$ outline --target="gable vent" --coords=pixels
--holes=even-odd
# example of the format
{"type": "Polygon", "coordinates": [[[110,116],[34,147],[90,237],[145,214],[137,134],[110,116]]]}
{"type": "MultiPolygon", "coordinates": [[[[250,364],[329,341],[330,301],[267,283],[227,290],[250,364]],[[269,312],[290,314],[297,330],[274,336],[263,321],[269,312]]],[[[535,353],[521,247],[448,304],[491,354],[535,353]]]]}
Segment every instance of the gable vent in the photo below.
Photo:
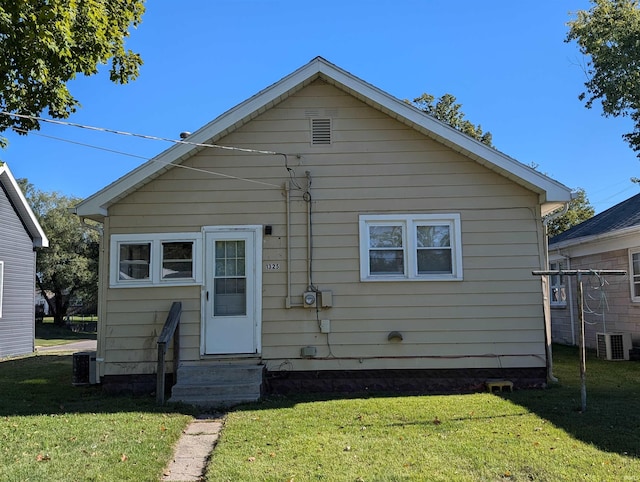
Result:
{"type": "Polygon", "coordinates": [[[312,141],[312,145],[331,145],[331,118],[311,118],[312,141]]]}

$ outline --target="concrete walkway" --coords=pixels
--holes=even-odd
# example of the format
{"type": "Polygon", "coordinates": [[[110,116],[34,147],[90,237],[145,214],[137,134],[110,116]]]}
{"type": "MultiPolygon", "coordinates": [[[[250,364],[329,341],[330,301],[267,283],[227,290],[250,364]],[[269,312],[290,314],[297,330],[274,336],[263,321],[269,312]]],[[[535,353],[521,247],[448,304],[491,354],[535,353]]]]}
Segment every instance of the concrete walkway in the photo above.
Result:
{"type": "MultiPolygon", "coordinates": [[[[164,472],[162,481],[170,481],[197,482],[204,480],[204,473],[211,454],[218,440],[224,421],[223,415],[216,414],[214,415],[203,415],[198,417],[190,423],[184,431],[176,446],[172,460],[164,472]]],[[[35,352],[39,353],[50,352],[70,352],[95,351],[97,346],[96,340],[83,340],[62,345],[48,346],[37,346],[35,352]]]]}
{"type": "Polygon", "coordinates": [[[173,458],[163,475],[162,481],[204,481],[205,470],[211,454],[218,440],[224,422],[223,415],[207,415],[199,417],[190,423],[183,433],[175,449],[173,458]]]}
{"type": "Polygon", "coordinates": [[[50,352],[71,351],[75,352],[84,351],[95,351],[97,347],[97,340],[81,340],[76,342],[65,344],[49,346],[35,346],[35,353],[44,352],[50,352]]]}

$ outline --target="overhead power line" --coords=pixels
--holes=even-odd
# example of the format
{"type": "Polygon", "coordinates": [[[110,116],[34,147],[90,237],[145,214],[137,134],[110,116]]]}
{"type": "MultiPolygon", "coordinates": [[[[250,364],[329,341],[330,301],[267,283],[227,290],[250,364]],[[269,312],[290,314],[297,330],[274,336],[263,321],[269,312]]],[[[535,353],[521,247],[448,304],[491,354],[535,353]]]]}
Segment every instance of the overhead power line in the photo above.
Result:
{"type": "MultiPolygon", "coordinates": [[[[185,144],[199,147],[212,148],[258,154],[273,155],[283,156],[285,161],[285,167],[292,177],[292,169],[288,167],[286,154],[273,151],[244,148],[214,144],[192,142],[182,139],[172,139],[117,130],[51,119],[48,119],[35,116],[11,113],[4,111],[0,111],[1,116],[2,115],[35,120],[58,125],[73,127],[100,132],[133,137],[149,140],[168,142],[176,144],[185,144]]],[[[152,158],[150,161],[165,165],[172,165],[175,167],[222,177],[273,187],[280,188],[281,186],[268,182],[240,177],[208,170],[161,161],[152,158]]],[[[147,159],[146,157],[80,142],[39,133],[35,133],[36,135],[60,141],[74,144],[136,158],[147,159]]],[[[27,133],[27,130],[16,128],[17,132],[27,133]]]]}
{"type": "Polygon", "coordinates": [[[156,136],[135,133],[106,128],[75,123],[53,119],[49,119],[36,116],[12,113],[0,110],[0,114],[7,116],[40,121],[53,124],[73,127],[100,132],[108,133],[125,136],[135,137],[150,140],[168,142],[176,144],[183,144],[201,147],[213,148],[251,153],[271,155],[284,155],[284,154],[273,151],[244,148],[214,144],[192,142],[184,139],[173,139],[156,136]]]}

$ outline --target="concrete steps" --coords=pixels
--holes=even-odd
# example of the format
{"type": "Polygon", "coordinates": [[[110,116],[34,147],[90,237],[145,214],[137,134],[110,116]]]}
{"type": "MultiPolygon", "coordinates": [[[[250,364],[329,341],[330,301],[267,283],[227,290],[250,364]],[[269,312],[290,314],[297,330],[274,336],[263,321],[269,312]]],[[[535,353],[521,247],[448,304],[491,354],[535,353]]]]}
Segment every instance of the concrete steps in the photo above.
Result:
{"type": "Polygon", "coordinates": [[[216,409],[259,400],[261,395],[262,378],[264,366],[256,364],[202,362],[204,364],[180,366],[178,370],[177,384],[173,386],[170,402],[180,402],[204,408],[216,409]]]}

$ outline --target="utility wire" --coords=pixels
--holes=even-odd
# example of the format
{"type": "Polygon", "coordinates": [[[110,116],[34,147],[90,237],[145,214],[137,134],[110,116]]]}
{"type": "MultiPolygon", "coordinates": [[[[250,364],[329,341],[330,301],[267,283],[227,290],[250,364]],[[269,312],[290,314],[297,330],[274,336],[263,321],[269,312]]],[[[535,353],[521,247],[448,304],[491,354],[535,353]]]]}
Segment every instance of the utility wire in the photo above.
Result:
{"type": "Polygon", "coordinates": [[[100,132],[109,133],[118,135],[134,137],[149,140],[168,142],[176,144],[183,144],[201,147],[214,148],[251,153],[274,155],[285,155],[274,151],[261,150],[228,146],[213,144],[192,142],[182,139],[173,139],[136,133],[86,125],[35,116],[12,113],[4,111],[0,111],[2,115],[40,121],[53,124],[73,127],[100,132]]]}
{"type": "MultiPolygon", "coordinates": [[[[242,148],[212,144],[196,143],[183,140],[175,140],[153,136],[132,133],[74,123],[18,114],[8,113],[0,110],[0,114],[13,116],[21,118],[26,118],[38,120],[55,124],[80,128],[94,131],[110,133],[120,135],[125,135],[150,140],[157,140],[174,143],[185,144],[202,147],[215,148],[238,151],[271,155],[281,155],[284,157],[286,169],[293,180],[295,174],[292,169],[287,166],[287,154],[270,151],[242,148]]],[[[172,165],[179,168],[242,181],[273,187],[280,188],[281,186],[263,181],[239,177],[208,170],[167,162],[160,161],[152,158],[151,161],[165,166],[172,165]]],[[[39,136],[73,144],[126,156],[147,160],[146,157],[111,149],[35,132],[34,134],[39,136]]],[[[25,129],[14,128],[17,132],[28,133],[25,129]]]]}
{"type": "MultiPolygon", "coordinates": [[[[120,155],[132,157],[147,160],[147,157],[125,152],[103,147],[63,138],[44,134],[37,132],[31,132],[32,135],[34,135],[59,141],[94,149],[108,152],[120,155]]],[[[30,132],[19,128],[15,128],[14,130],[26,134],[30,132]]]]}

